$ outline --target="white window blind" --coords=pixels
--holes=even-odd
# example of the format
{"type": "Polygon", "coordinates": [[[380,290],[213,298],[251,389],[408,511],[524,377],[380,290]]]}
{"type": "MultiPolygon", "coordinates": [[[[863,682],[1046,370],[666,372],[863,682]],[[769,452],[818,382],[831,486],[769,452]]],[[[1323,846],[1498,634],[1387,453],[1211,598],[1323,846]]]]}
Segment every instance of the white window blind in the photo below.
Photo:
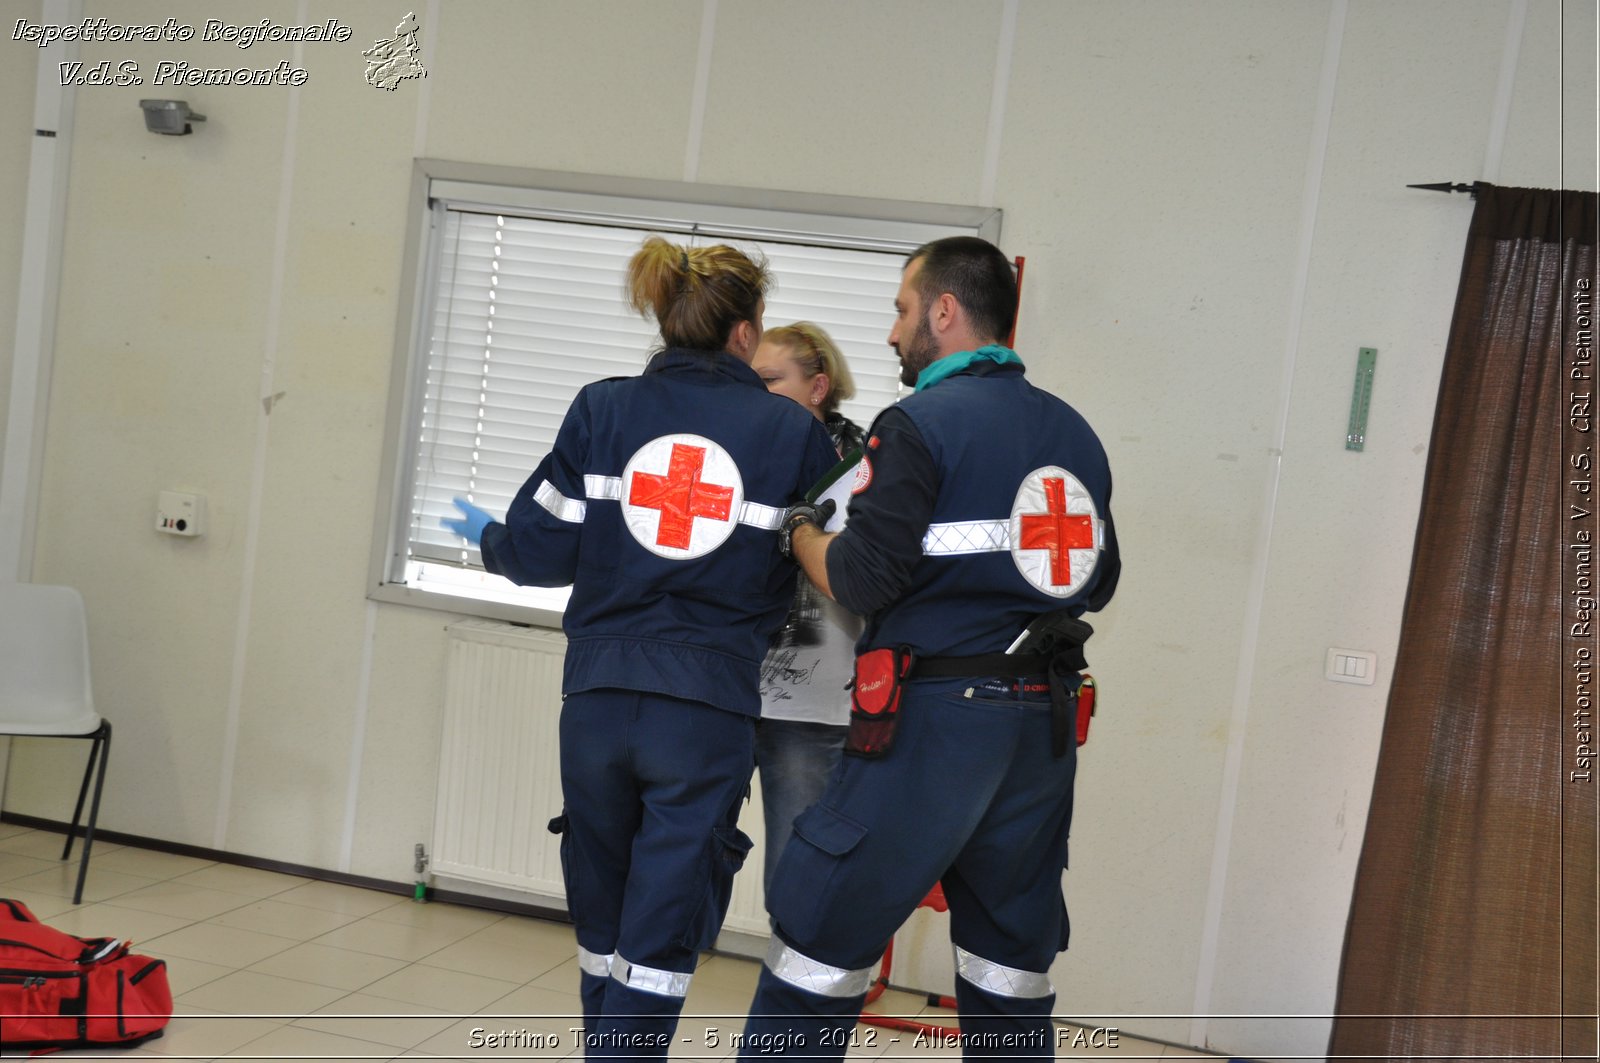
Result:
{"type": "Polygon", "coordinates": [[[841,410],[864,427],[899,395],[897,358],[886,343],[904,259],[918,245],[943,236],[974,234],[998,240],[1000,217],[995,209],[504,168],[423,158],[414,165],[402,290],[414,293],[400,308],[386,452],[374,538],[370,595],[379,600],[542,624],[558,622],[567,589],[520,588],[484,571],[477,551],[441,527],[456,495],[466,495],[498,518],[550,447],[566,411],[582,386],[605,377],[638,375],[661,342],[654,328],[626,304],[626,264],[647,236],[656,233],[685,246],[728,243],[767,259],[773,282],[763,318],[768,328],[807,319],[823,327],[840,345],[858,388],[841,410]]]}
{"type": "MultiPolygon", "coordinates": [[[[424,333],[426,344],[407,536],[410,560],[482,568],[477,552],[441,526],[441,518],[455,513],[451,499],[460,494],[502,517],[519,487],[550,448],[566,411],[582,386],[605,377],[637,375],[660,340],[654,329],[625,303],[626,264],[649,231],[631,227],[493,214],[436,204],[432,305],[424,333]]],[[[864,426],[898,395],[898,362],[887,342],[904,254],[881,251],[743,239],[729,242],[765,257],[775,283],[766,301],[765,322],[768,327],[806,319],[823,327],[839,344],[857,384],[857,394],[841,411],[864,426]]],[[[668,236],[691,245],[722,242],[704,229],[695,236],[668,236]]]]}

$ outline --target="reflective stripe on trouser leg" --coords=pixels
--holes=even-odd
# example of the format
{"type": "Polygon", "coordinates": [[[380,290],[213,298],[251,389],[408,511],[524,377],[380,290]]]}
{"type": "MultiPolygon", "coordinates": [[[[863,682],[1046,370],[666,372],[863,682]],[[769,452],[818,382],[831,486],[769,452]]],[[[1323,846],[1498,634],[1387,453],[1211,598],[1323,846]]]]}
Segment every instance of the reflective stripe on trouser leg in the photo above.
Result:
{"type": "Polygon", "coordinates": [[[687,994],[693,972],[674,972],[635,965],[617,953],[611,965],[611,976],[619,983],[630,988],[660,996],[682,999],[687,994]]]}
{"type": "Polygon", "coordinates": [[[852,969],[835,967],[809,957],[774,936],[749,1011],[740,1059],[763,1060],[774,1056],[793,1055],[813,1061],[843,1060],[871,981],[872,968],[852,969]]]}
{"type": "Polygon", "coordinates": [[[1025,999],[1053,996],[1054,992],[1047,973],[1030,972],[996,963],[956,946],[954,950],[956,974],[978,987],[998,996],[1025,999]]]}
{"type": "Polygon", "coordinates": [[[667,1059],[692,973],[677,972],[634,964],[619,953],[614,957],[610,978],[606,980],[605,1002],[593,1037],[585,1042],[586,1054],[591,1058],[667,1059]]]}
{"type": "Polygon", "coordinates": [[[831,966],[808,957],[774,936],[770,942],[766,957],[766,968],[781,980],[797,988],[813,994],[833,998],[848,998],[865,994],[871,983],[872,967],[853,970],[831,966]]]}
{"type": "Polygon", "coordinates": [[[957,974],[955,989],[963,1036],[963,1058],[970,1060],[996,1058],[1054,1059],[1055,1051],[1053,1025],[1050,1014],[1056,999],[1047,973],[1031,972],[989,960],[956,946],[955,951],[957,974]]]}
{"type": "Polygon", "coordinates": [[[606,954],[593,953],[580,945],[577,950],[580,969],[583,973],[598,977],[605,977],[610,976],[616,953],[606,954]]]}

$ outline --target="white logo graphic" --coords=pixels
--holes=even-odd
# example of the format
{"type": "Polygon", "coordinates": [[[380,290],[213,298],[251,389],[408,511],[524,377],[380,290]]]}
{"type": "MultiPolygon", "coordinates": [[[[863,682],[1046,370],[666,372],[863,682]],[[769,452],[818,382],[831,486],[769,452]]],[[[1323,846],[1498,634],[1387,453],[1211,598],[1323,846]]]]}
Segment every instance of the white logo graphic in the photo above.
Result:
{"type": "Polygon", "coordinates": [[[854,470],[851,495],[862,493],[869,487],[873,477],[873,471],[870,458],[864,454],[854,470]]]}
{"type": "Polygon", "coordinates": [[[362,53],[367,60],[365,79],[370,85],[391,91],[395,90],[400,82],[407,79],[425,77],[427,73],[420,61],[419,27],[414,13],[409,12],[397,26],[394,39],[379,39],[373,46],[362,53]]]}
{"type": "Polygon", "coordinates": [[[637,451],[625,466],[621,479],[621,502],[624,521],[633,537],[647,550],[659,556],[677,559],[697,558],[714,550],[728,538],[739,521],[744,503],[744,489],[737,465],[726,451],[708,438],[690,434],[674,434],[655,438],[637,451]]]}
{"type": "Polygon", "coordinates": [[[1010,517],[1011,556],[1028,583],[1055,597],[1066,598],[1083,589],[1098,563],[1101,524],[1090,493],[1071,473],[1053,466],[1030,471],[1018,491],[1010,517]]]}

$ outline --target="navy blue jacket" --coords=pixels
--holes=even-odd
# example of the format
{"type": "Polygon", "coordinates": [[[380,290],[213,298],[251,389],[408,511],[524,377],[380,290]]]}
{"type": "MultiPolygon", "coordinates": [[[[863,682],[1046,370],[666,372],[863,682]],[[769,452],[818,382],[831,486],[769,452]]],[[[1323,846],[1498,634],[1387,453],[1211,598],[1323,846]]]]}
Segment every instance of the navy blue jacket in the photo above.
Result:
{"type": "Polygon", "coordinates": [[[564,670],[564,693],[615,687],[665,694],[748,715],[759,715],[758,671],[772,633],[783,623],[793,592],[795,568],[779,556],[776,529],[782,513],[838,461],[825,427],[791,399],[769,394],[754,370],[728,353],[673,350],[658,353],[639,377],[603,380],[581,389],[559,430],[553,449],[520,489],[503,524],[489,524],[480,543],[486,569],[521,585],[574,586],[562,623],[569,641],[564,670]]]}
{"type": "Polygon", "coordinates": [[[883,411],[869,430],[870,481],[851,498],[848,523],[827,551],[830,590],[842,605],[869,619],[858,648],[908,645],[920,656],[963,656],[1004,651],[1039,614],[1065,609],[1075,615],[1104,606],[1114,592],[1121,563],[1110,510],[1111,476],[1103,446],[1085,420],[1065,402],[1029,384],[1020,365],[979,362],[883,411]]]}

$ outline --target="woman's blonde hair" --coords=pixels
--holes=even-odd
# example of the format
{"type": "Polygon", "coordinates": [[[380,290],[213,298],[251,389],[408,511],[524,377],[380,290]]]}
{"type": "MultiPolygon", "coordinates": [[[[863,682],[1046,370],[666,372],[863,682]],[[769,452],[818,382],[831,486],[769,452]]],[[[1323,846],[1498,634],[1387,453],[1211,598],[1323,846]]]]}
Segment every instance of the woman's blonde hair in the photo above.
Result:
{"type": "Polygon", "coordinates": [[[840,403],[855,396],[855,387],[853,378],[840,350],[825,330],[812,322],[800,321],[789,325],[767,329],[762,340],[784,348],[808,380],[826,372],[830,382],[830,388],[820,407],[825,414],[835,412],[840,403]]]}
{"type": "Polygon", "coordinates": [[[630,305],[638,312],[655,318],[664,342],[670,347],[722,351],[735,324],[740,321],[754,321],[770,280],[765,263],[754,261],[742,251],[726,245],[688,248],[673,244],[659,236],[648,237],[629,262],[627,284],[630,305]]]}

